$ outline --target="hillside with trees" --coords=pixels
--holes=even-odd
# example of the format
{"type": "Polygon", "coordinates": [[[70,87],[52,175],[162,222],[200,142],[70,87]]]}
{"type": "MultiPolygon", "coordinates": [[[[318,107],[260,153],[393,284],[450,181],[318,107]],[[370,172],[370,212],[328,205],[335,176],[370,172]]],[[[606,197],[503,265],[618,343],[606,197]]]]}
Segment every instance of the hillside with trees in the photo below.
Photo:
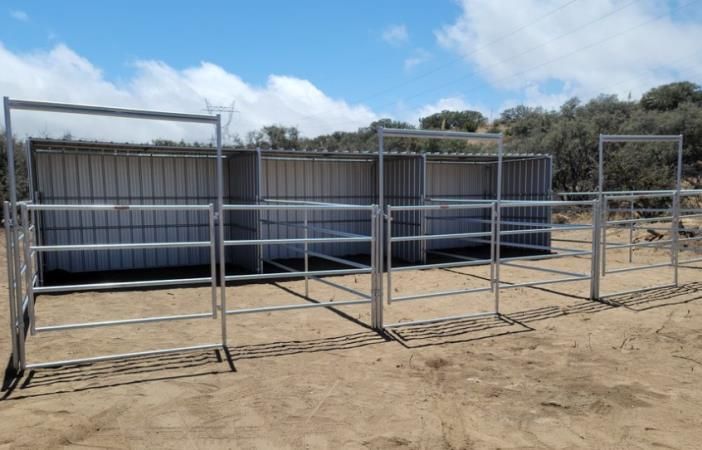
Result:
{"type": "MultiPolygon", "coordinates": [[[[586,191],[595,189],[598,139],[598,134],[684,134],[684,176],[687,187],[702,187],[702,88],[692,82],[679,82],[659,86],[648,91],[638,101],[622,100],[613,95],[602,95],[586,102],[573,97],[555,111],[539,107],[519,106],[505,110],[492,124],[478,111],[444,111],[418,119],[419,128],[464,131],[490,131],[505,133],[505,151],[512,153],[544,153],[552,155],[554,160],[554,191],[586,191]]],[[[674,168],[676,164],[676,150],[672,144],[610,144],[606,153],[606,180],[608,189],[649,189],[670,188],[674,179],[674,168]]],[[[244,140],[237,139],[236,146],[278,149],[324,149],[330,151],[377,151],[376,127],[417,128],[411,124],[383,118],[353,132],[336,132],[311,138],[302,137],[295,127],[270,125],[249,133],[244,140]]],[[[385,142],[386,150],[431,152],[452,151],[489,152],[495,148],[462,142],[388,138],[385,142]]],[[[4,142],[0,142],[0,188],[6,193],[7,174],[4,142]]],[[[19,167],[18,180],[23,196],[26,190],[21,143],[17,142],[19,167]]],[[[158,143],[173,143],[159,139],[158,143]]]]}

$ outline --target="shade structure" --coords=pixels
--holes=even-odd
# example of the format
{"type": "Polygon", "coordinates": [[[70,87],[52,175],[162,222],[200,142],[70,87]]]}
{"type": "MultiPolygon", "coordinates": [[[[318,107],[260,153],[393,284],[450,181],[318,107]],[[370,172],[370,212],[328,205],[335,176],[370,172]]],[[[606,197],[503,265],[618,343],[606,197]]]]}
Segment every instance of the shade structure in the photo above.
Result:
{"type": "MultiPolygon", "coordinates": [[[[43,139],[32,139],[29,143],[31,200],[44,204],[208,204],[216,202],[215,168],[216,160],[213,147],[142,145],[43,139]]],[[[315,202],[364,205],[378,204],[378,157],[376,152],[344,152],[273,150],[224,149],[224,198],[226,204],[274,204],[282,202],[315,202]]],[[[444,201],[479,201],[495,198],[496,160],[494,156],[483,154],[408,153],[386,152],[383,170],[383,206],[434,204],[444,201]]],[[[153,242],[175,240],[207,240],[208,220],[194,211],[125,211],[109,214],[97,211],[43,211],[38,221],[38,238],[44,245],[55,245],[153,242]]],[[[225,239],[286,239],[307,237],[323,237],[333,235],[369,235],[371,226],[369,216],[361,211],[243,211],[224,211],[225,239]]],[[[48,273],[57,271],[74,273],[155,268],[174,268],[207,265],[209,256],[205,248],[173,249],[128,249],[108,253],[96,251],[64,252],[42,255],[41,272],[48,273]]],[[[551,158],[546,155],[505,155],[503,165],[503,200],[543,200],[550,198],[551,158]]],[[[490,224],[484,209],[468,215],[449,211],[426,212],[408,211],[399,215],[393,225],[394,235],[412,234],[419,230],[432,234],[487,230],[490,224]]],[[[232,246],[225,250],[226,262],[245,271],[261,272],[266,261],[300,258],[300,249],[290,245],[270,246],[232,246]]],[[[395,257],[414,262],[426,260],[426,252],[438,249],[477,247],[483,245],[479,240],[449,239],[430,243],[408,242],[396,248],[395,257]]],[[[519,221],[546,222],[550,213],[547,207],[505,209],[504,229],[519,229],[519,221]]],[[[353,242],[326,242],[315,245],[314,252],[335,257],[367,257],[367,246],[353,242]]],[[[517,242],[549,246],[547,233],[505,236],[506,245],[517,242]]]]}

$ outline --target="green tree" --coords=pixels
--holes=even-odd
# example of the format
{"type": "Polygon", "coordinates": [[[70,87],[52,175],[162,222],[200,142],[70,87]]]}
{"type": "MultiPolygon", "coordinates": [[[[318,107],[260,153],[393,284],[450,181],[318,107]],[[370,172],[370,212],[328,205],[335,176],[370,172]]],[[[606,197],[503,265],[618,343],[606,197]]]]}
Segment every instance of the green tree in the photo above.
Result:
{"type": "Polygon", "coordinates": [[[448,130],[459,131],[474,132],[487,123],[487,120],[480,112],[468,110],[460,111],[451,111],[445,110],[439,113],[436,113],[420,119],[421,128],[426,129],[448,130]]]}
{"type": "Polygon", "coordinates": [[[641,100],[641,104],[646,110],[668,111],[673,110],[683,103],[688,102],[702,104],[702,91],[699,85],[687,81],[671,83],[659,86],[650,90],[643,95],[641,100]]]}

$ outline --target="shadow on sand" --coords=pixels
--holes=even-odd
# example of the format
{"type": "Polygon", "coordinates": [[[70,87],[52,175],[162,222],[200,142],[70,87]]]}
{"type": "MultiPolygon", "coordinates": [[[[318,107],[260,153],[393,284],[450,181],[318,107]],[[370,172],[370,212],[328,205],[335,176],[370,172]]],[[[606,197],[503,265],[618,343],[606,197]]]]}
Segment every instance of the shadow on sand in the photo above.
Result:
{"type": "MultiPolygon", "coordinates": [[[[623,308],[637,312],[683,304],[702,299],[702,282],[694,282],[675,288],[662,288],[634,294],[611,297],[602,301],[583,301],[571,306],[546,306],[493,317],[450,321],[418,326],[393,328],[390,332],[380,332],[369,329],[355,333],[326,338],[282,341],[191,353],[140,357],[123,360],[46,369],[31,370],[15,375],[8,364],[0,400],[6,401],[107,388],[166,380],[187,379],[205,376],[219,376],[237,372],[234,361],[278,357],[306,353],[341,351],[395,341],[406,348],[418,348],[476,341],[536,331],[530,324],[573,314],[591,314],[616,308],[623,308]]],[[[334,312],[357,324],[358,320],[339,311],[334,312]]]]}

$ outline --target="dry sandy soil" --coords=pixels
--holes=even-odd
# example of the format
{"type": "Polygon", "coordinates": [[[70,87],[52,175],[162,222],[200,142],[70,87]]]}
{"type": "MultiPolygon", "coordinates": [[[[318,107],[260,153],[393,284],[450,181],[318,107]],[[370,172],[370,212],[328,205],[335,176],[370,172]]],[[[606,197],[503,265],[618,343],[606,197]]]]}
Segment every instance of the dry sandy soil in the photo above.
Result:
{"type": "MultiPolygon", "coordinates": [[[[611,298],[606,302],[589,302],[587,282],[504,290],[501,300],[505,319],[464,320],[403,329],[383,335],[370,330],[368,305],[229,317],[231,360],[222,352],[212,351],[28,372],[4,393],[0,405],[0,447],[187,448],[700,448],[702,425],[702,263],[695,268],[680,268],[680,286],[611,298]]],[[[42,334],[29,338],[28,353],[30,362],[218,341],[218,322],[207,320],[42,334]]],[[[37,304],[40,325],[164,314],[208,311],[209,291],[204,287],[100,294],[90,293],[39,297],[37,304]]],[[[486,310],[494,299],[488,293],[435,300],[395,303],[386,307],[386,322],[427,318],[486,310]]],[[[395,294],[485,285],[486,267],[399,273],[394,279],[395,294]]],[[[302,280],[228,288],[230,307],[302,303],[302,280]]],[[[666,268],[604,278],[603,292],[671,282],[671,270],[666,268]]],[[[564,270],[587,271],[590,262],[582,257],[539,263],[564,270]]],[[[523,269],[503,267],[502,279],[507,282],[550,277],[523,269]]],[[[314,282],[310,293],[318,300],[347,298],[345,293],[314,282]]],[[[654,248],[636,252],[635,263],[663,261],[670,257],[666,251],[654,248]]],[[[338,277],[349,286],[366,287],[367,277],[338,277]]],[[[611,254],[610,267],[626,265],[627,251],[611,254]]],[[[9,355],[8,333],[0,335],[0,354],[9,355]]],[[[613,231],[610,240],[625,240],[626,233],[613,231]]],[[[5,306],[0,323],[7,323],[5,306]]]]}

